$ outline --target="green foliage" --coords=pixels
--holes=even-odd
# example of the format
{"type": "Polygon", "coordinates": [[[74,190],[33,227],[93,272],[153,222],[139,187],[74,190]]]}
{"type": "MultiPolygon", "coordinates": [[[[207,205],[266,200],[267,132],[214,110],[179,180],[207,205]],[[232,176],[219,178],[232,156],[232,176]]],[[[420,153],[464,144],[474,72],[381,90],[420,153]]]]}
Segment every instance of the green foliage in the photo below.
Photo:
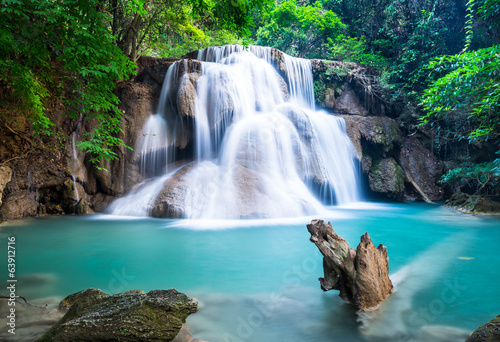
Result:
{"type": "Polygon", "coordinates": [[[93,153],[94,160],[115,158],[111,147],[124,144],[120,139],[110,137],[117,132],[121,116],[118,106],[118,99],[113,93],[116,80],[127,78],[129,74],[134,72],[135,65],[128,60],[116,45],[107,25],[108,15],[99,11],[100,2],[96,0],[70,0],[60,1],[38,0],[19,1],[13,0],[3,0],[1,9],[4,22],[0,27],[1,51],[0,68],[4,85],[15,89],[10,102],[18,101],[23,105],[17,108],[18,112],[25,111],[33,122],[33,128],[36,134],[49,134],[52,124],[46,114],[46,99],[50,96],[60,96],[70,117],[81,115],[86,118],[96,117],[99,124],[91,136],[101,136],[100,140],[93,138],[80,144],[81,149],[93,153]],[[54,77],[60,65],[64,67],[64,77],[54,77]],[[70,95],[63,94],[63,87],[70,87],[73,91],[70,95]],[[113,125],[108,124],[108,118],[112,118],[113,125]]]}
{"type": "Polygon", "coordinates": [[[281,3],[273,9],[265,19],[266,25],[259,28],[257,32],[258,44],[275,47],[291,55],[309,58],[325,58],[329,40],[341,35],[345,26],[334,12],[328,10],[324,10],[320,1],[315,2],[313,6],[299,6],[295,0],[288,0],[281,3]]]}
{"type": "Polygon", "coordinates": [[[343,35],[339,35],[336,39],[328,38],[328,51],[327,55],[328,59],[344,61],[345,62],[353,62],[374,68],[380,71],[384,70],[388,68],[389,62],[380,52],[371,52],[364,36],[359,38],[353,37],[347,37],[343,35]]]}
{"type": "Polygon", "coordinates": [[[493,161],[476,164],[472,163],[466,163],[460,167],[450,170],[441,177],[440,184],[447,184],[461,187],[466,186],[472,189],[476,189],[475,194],[486,196],[500,197],[500,159],[496,159],[493,161]]]}
{"type": "Polygon", "coordinates": [[[479,1],[479,5],[478,12],[482,19],[489,24],[490,28],[492,28],[500,26],[500,4],[498,0],[483,0],[479,1]]]}
{"type": "Polygon", "coordinates": [[[256,10],[264,11],[269,8],[272,0],[234,0],[230,1],[216,0],[172,0],[154,1],[136,0],[137,6],[130,10],[129,0],[106,0],[103,5],[112,18],[112,33],[116,38],[118,46],[123,50],[124,54],[135,60],[142,54],[165,57],[180,56],[190,51],[211,45],[241,42],[240,38],[248,37],[250,33],[249,28],[253,23],[252,12],[256,10]]]}
{"type": "Polygon", "coordinates": [[[433,82],[424,92],[420,103],[426,112],[422,119],[423,124],[438,124],[445,119],[449,121],[460,122],[459,128],[454,133],[456,139],[468,138],[470,142],[485,141],[498,138],[500,126],[500,44],[493,47],[472,51],[457,55],[440,57],[430,63],[427,68],[435,75],[442,75],[433,82]]]}

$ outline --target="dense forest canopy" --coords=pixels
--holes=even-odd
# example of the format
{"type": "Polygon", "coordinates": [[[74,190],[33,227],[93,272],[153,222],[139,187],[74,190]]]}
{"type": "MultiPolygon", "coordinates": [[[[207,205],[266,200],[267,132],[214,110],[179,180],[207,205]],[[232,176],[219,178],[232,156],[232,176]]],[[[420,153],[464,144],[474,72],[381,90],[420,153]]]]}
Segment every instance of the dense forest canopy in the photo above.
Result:
{"type": "MultiPolygon", "coordinates": [[[[297,57],[331,59],[359,63],[369,68],[384,91],[387,103],[403,103],[412,110],[411,115],[402,115],[397,119],[408,127],[423,127],[433,133],[437,153],[443,159],[452,158],[450,146],[488,144],[498,151],[500,124],[500,2],[496,0],[326,0],[317,1],[297,0],[274,1],[266,0],[103,0],[2,0],[0,31],[0,98],[5,119],[12,113],[21,113],[32,121],[34,134],[50,134],[57,130],[48,119],[47,108],[53,99],[61,101],[71,117],[94,117],[99,125],[78,145],[93,156],[94,161],[116,158],[113,147],[124,143],[115,136],[119,130],[122,114],[118,108],[118,99],[113,93],[117,81],[127,79],[136,71],[135,61],[142,55],[161,57],[180,57],[190,51],[213,45],[240,43],[272,46],[297,57]]],[[[460,185],[467,184],[478,191],[499,196],[499,157],[491,155],[476,163],[467,161],[444,176],[444,181],[460,185]]]]}

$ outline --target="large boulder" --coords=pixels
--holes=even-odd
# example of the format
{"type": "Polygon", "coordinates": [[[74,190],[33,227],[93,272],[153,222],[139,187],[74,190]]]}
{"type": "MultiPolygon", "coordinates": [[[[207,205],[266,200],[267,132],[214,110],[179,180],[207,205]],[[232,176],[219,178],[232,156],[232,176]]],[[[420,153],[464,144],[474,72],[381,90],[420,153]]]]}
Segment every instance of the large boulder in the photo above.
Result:
{"type": "MultiPolygon", "coordinates": [[[[267,209],[261,205],[262,200],[266,195],[262,181],[255,170],[240,164],[235,164],[230,172],[231,178],[221,178],[218,172],[213,173],[214,169],[209,166],[205,166],[192,162],[182,167],[164,184],[163,188],[155,200],[152,209],[152,216],[162,218],[182,218],[187,216],[187,209],[200,210],[205,206],[210,207],[205,200],[224,200],[224,190],[231,184],[235,186],[230,190],[234,196],[230,206],[225,208],[227,215],[233,215],[239,218],[259,218],[266,217],[267,209]],[[190,172],[206,173],[202,188],[193,185],[190,172]],[[208,175],[216,175],[214,179],[206,176],[208,175]]],[[[238,162],[244,163],[244,159],[238,162]]]]}
{"type": "Polygon", "coordinates": [[[174,289],[166,290],[153,290],[146,294],[142,291],[136,290],[114,295],[107,294],[97,289],[88,289],[66,297],[60,304],[60,309],[69,309],[62,319],[37,340],[36,342],[51,341],[171,341],[177,335],[188,316],[198,310],[198,305],[197,301],[174,289]]]}
{"type": "Polygon", "coordinates": [[[180,116],[184,116],[195,117],[196,83],[200,75],[199,73],[189,73],[183,75],[180,81],[179,89],[177,95],[177,105],[178,113],[180,116]]]}
{"type": "Polygon", "coordinates": [[[454,194],[450,199],[445,202],[445,206],[450,207],[460,212],[468,214],[500,214],[500,203],[489,200],[478,195],[471,195],[464,193],[460,192],[454,194]]]}
{"type": "Polygon", "coordinates": [[[344,239],[335,233],[331,224],[320,220],[314,220],[306,227],[311,235],[310,241],[314,243],[323,255],[324,278],[319,278],[321,287],[325,291],[334,289],[340,291],[339,295],[345,302],[355,305],[358,309],[365,310],[373,309],[380,305],[393,291],[393,285],[388,275],[389,271],[387,249],[382,244],[375,248],[367,232],[361,237],[361,241],[356,250],[352,249],[344,239]]]}
{"type": "Polygon", "coordinates": [[[423,146],[421,142],[415,138],[409,137],[411,138],[403,138],[402,143],[402,147],[400,153],[400,163],[405,174],[406,182],[415,182],[417,185],[431,201],[438,201],[443,199],[444,191],[437,183],[443,173],[443,166],[442,162],[438,160],[436,156],[423,146]]]}
{"type": "Polygon", "coordinates": [[[348,115],[340,115],[346,121],[346,130],[360,157],[363,153],[375,156],[383,156],[388,154],[395,150],[399,151],[402,141],[397,123],[394,120],[387,117],[348,115]]]}
{"type": "Polygon", "coordinates": [[[405,182],[404,184],[405,176],[403,170],[392,157],[382,159],[373,164],[371,168],[368,176],[370,189],[374,192],[384,194],[389,198],[400,199],[403,197],[405,189],[405,182]]]}
{"type": "MultiPolygon", "coordinates": [[[[343,114],[360,115],[366,116],[368,113],[367,109],[362,105],[359,97],[352,89],[347,83],[343,90],[338,98],[335,102],[333,108],[335,112],[343,114]]],[[[329,93],[327,90],[325,97],[326,104],[331,104],[331,90],[329,93]]]]}
{"type": "Polygon", "coordinates": [[[185,216],[185,203],[187,192],[190,186],[187,182],[185,176],[188,173],[194,168],[196,164],[192,162],[179,169],[167,182],[159,194],[156,198],[152,208],[152,216],[160,218],[181,218],[185,216]]]}
{"type": "Polygon", "coordinates": [[[500,315],[490,321],[473,332],[471,336],[465,342],[495,342],[500,341],[500,315]]]}

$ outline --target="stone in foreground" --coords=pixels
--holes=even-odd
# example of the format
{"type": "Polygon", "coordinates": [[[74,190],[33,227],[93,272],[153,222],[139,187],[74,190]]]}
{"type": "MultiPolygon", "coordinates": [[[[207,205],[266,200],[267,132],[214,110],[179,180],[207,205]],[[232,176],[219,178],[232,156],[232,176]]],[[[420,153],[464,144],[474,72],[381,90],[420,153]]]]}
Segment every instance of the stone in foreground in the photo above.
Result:
{"type": "Polygon", "coordinates": [[[462,192],[458,192],[453,195],[450,199],[446,201],[444,205],[452,208],[460,212],[467,214],[471,214],[475,215],[480,214],[487,214],[491,215],[496,214],[500,214],[500,203],[489,200],[478,195],[470,195],[462,192]]]}
{"type": "Polygon", "coordinates": [[[389,273],[387,250],[382,244],[375,248],[367,232],[361,237],[361,241],[355,251],[345,240],[334,232],[332,225],[321,220],[313,220],[307,227],[311,235],[310,241],[314,243],[323,255],[324,278],[319,278],[321,287],[325,291],[332,290],[340,290],[339,296],[346,302],[355,305],[358,309],[365,310],[375,309],[393,292],[393,286],[388,274],[389,273]]]}
{"type": "Polygon", "coordinates": [[[489,322],[475,330],[472,334],[465,342],[489,342],[500,341],[500,315],[493,319],[489,322]]]}
{"type": "Polygon", "coordinates": [[[36,341],[70,341],[74,342],[81,341],[169,341],[173,340],[180,330],[187,317],[198,310],[198,305],[197,301],[174,289],[166,290],[153,290],[146,294],[144,291],[136,290],[114,295],[109,295],[98,289],[87,289],[66,297],[60,304],[61,309],[69,309],[63,318],[36,341]]]}

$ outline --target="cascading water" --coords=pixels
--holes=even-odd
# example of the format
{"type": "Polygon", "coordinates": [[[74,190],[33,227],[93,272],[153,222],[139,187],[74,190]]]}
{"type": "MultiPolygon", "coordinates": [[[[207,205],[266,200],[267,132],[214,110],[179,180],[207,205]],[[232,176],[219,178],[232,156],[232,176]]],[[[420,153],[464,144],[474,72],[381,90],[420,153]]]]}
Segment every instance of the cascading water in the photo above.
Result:
{"type": "MultiPolygon", "coordinates": [[[[254,46],[247,47],[233,46],[207,48],[199,52],[198,57],[202,66],[196,77],[194,100],[193,162],[180,175],[176,173],[162,177],[114,203],[111,212],[115,214],[143,215],[153,211],[156,216],[169,216],[162,211],[174,209],[184,217],[216,219],[257,217],[261,218],[312,215],[321,212],[324,204],[343,204],[359,201],[355,162],[355,151],[346,133],[344,120],[322,111],[315,111],[311,66],[308,60],[294,58],[283,54],[286,71],[282,78],[273,65],[273,49],[254,46]],[[155,189],[154,194],[144,189],[155,189]],[[148,203],[148,210],[144,209],[144,203],[148,203]]],[[[158,176],[167,174],[168,164],[176,160],[171,154],[177,144],[179,125],[183,122],[177,112],[181,84],[189,81],[190,73],[181,74],[179,70],[188,71],[187,60],[182,60],[169,67],[162,91],[158,113],[150,117],[141,133],[143,137],[138,149],[141,154],[141,168],[143,175],[158,176]]]]}

